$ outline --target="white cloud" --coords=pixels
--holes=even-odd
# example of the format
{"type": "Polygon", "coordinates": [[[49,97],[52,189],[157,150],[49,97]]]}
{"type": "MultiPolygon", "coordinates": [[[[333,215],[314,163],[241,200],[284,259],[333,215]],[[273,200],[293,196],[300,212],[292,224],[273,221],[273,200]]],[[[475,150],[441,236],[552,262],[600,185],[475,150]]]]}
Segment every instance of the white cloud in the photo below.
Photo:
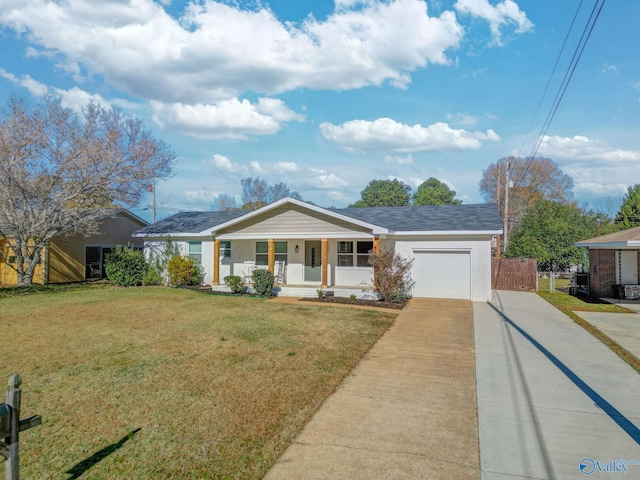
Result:
{"type": "Polygon", "coordinates": [[[217,154],[213,154],[211,161],[214,167],[224,172],[242,175],[247,175],[248,171],[246,167],[235,164],[227,157],[223,155],[217,154]]]}
{"type": "Polygon", "coordinates": [[[277,162],[275,165],[276,170],[283,173],[294,173],[299,171],[298,165],[294,162],[277,162]]]}
{"type": "Polygon", "coordinates": [[[464,32],[453,11],[446,11],[436,17],[429,17],[424,0],[360,1],[339,1],[334,12],[321,21],[310,16],[298,24],[280,22],[269,8],[260,4],[251,9],[242,9],[241,2],[195,1],[188,3],[181,18],[173,18],[161,5],[152,0],[112,1],[76,0],[70,3],[47,0],[4,0],[0,15],[0,24],[30,38],[29,55],[46,55],[60,62],[59,67],[77,76],[100,75],[110,84],[141,98],[167,103],[190,104],[209,104],[235,97],[246,91],[274,94],[301,88],[344,90],[389,82],[399,87],[406,87],[411,80],[410,73],[431,63],[450,64],[448,52],[459,46],[464,32]]]}
{"type": "Polygon", "coordinates": [[[356,152],[363,151],[380,151],[400,153],[471,149],[477,149],[481,147],[481,141],[499,141],[500,137],[492,130],[485,132],[470,132],[460,129],[452,129],[448,124],[440,122],[424,127],[419,124],[413,126],[399,123],[389,118],[380,118],[372,122],[364,120],[352,120],[337,126],[326,122],[320,125],[321,132],[327,140],[348,151],[356,152]]]}
{"type": "Polygon", "coordinates": [[[30,75],[26,74],[19,76],[6,71],[0,68],[0,76],[25,89],[32,95],[39,98],[49,94],[59,97],[62,106],[73,110],[80,113],[89,102],[100,104],[107,108],[111,107],[111,103],[98,94],[91,94],[75,86],[70,89],[66,90],[49,86],[32,78],[30,75]]]}
{"type": "Polygon", "coordinates": [[[398,165],[409,165],[415,163],[411,154],[404,156],[400,156],[396,155],[394,156],[389,155],[384,158],[385,163],[393,164],[398,165]]]}
{"type": "Polygon", "coordinates": [[[307,171],[309,175],[308,180],[309,184],[315,188],[326,189],[332,189],[349,186],[349,182],[327,171],[322,169],[308,168],[307,171]]]}
{"type": "Polygon", "coordinates": [[[477,118],[471,115],[463,113],[457,113],[455,114],[447,113],[447,119],[451,123],[455,125],[467,126],[477,124],[477,118]]]}
{"type": "Polygon", "coordinates": [[[304,117],[292,111],[280,99],[266,98],[260,98],[256,104],[235,98],[222,101],[217,104],[195,104],[191,105],[179,103],[165,104],[155,101],[150,102],[153,113],[153,120],[161,127],[180,131],[196,138],[238,140],[243,140],[253,136],[276,134],[284,122],[293,121],[302,121],[304,117]]]}
{"type": "Polygon", "coordinates": [[[539,153],[555,160],[567,163],[585,161],[590,161],[592,167],[594,162],[609,165],[627,165],[636,164],[640,159],[640,150],[626,150],[610,146],[606,142],[599,140],[591,139],[585,136],[578,135],[573,137],[549,136],[544,136],[539,148],[539,153]]]}
{"type": "Polygon", "coordinates": [[[488,0],[457,0],[454,7],[460,14],[467,14],[484,19],[489,23],[492,36],[492,45],[503,45],[502,34],[502,30],[504,26],[513,25],[516,33],[523,33],[532,29],[533,25],[526,15],[513,0],[505,0],[495,5],[491,5],[488,0]]]}
{"type": "Polygon", "coordinates": [[[640,150],[627,150],[614,147],[603,141],[579,135],[573,137],[545,136],[538,151],[540,155],[546,156],[557,162],[565,172],[574,179],[574,191],[577,197],[593,199],[608,197],[621,198],[626,192],[628,186],[640,183],[640,171],[637,167],[640,157],[640,150]]]}

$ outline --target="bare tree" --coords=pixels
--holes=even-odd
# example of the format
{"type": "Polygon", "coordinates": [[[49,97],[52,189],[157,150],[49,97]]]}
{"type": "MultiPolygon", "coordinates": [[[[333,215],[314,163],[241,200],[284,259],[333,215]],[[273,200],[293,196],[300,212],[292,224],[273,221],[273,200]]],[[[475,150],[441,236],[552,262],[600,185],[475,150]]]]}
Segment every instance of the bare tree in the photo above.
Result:
{"type": "Polygon", "coordinates": [[[32,284],[35,267],[40,261],[43,248],[57,235],[79,233],[91,234],[97,231],[97,221],[117,208],[134,206],[138,204],[152,178],[163,178],[169,176],[175,156],[166,144],[154,138],[145,129],[141,121],[124,116],[118,109],[108,109],[90,102],[80,114],[62,107],[58,98],[49,97],[42,103],[30,108],[23,99],[13,96],[0,112],[0,235],[13,251],[16,260],[9,266],[16,269],[19,286],[32,284]]]}
{"type": "Polygon", "coordinates": [[[504,219],[504,196],[506,181],[506,165],[509,164],[509,180],[512,184],[509,190],[509,217],[511,221],[519,221],[527,209],[540,199],[551,200],[563,203],[570,203],[573,196],[573,179],[562,171],[552,160],[545,158],[534,158],[527,167],[526,159],[514,157],[508,157],[490,165],[484,172],[480,184],[480,192],[487,201],[497,203],[500,207],[501,214],[504,219]]]}
{"type": "Polygon", "coordinates": [[[235,198],[229,195],[225,194],[219,194],[216,198],[214,204],[215,210],[220,211],[224,211],[237,210],[239,209],[235,198]]]}
{"type": "Polygon", "coordinates": [[[249,177],[241,179],[242,191],[241,197],[243,203],[242,210],[254,210],[268,204],[283,198],[289,197],[302,200],[300,193],[296,191],[291,192],[287,185],[281,182],[270,186],[266,180],[262,180],[258,177],[254,178],[249,177]]]}

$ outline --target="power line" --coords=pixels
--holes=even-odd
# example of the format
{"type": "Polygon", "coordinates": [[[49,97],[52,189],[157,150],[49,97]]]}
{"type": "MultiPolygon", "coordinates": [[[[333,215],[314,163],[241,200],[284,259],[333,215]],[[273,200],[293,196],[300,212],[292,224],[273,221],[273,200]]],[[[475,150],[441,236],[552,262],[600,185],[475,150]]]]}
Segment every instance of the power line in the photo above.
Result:
{"type": "Polygon", "coordinates": [[[525,145],[528,141],[529,135],[532,129],[550,85],[569,38],[583,3],[583,0],[581,0],[577,8],[566,35],[565,36],[563,43],[552,70],[547,81],[544,91],[539,101],[535,112],[519,151],[518,154],[519,158],[525,145]]]}
{"type": "Polygon", "coordinates": [[[607,0],[596,0],[593,8],[585,26],[579,41],[575,49],[570,63],[566,71],[562,82],[547,116],[537,140],[534,145],[530,154],[527,158],[522,172],[514,183],[514,186],[520,183],[525,177],[546,134],[564,96],[587,44],[606,1],[607,0]]]}

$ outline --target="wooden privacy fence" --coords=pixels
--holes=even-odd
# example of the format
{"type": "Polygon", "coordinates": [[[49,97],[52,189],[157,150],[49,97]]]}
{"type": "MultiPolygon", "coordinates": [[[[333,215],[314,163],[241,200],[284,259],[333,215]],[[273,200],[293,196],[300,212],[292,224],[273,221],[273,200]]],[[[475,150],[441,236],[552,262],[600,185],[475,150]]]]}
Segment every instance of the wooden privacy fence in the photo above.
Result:
{"type": "Polygon", "coordinates": [[[535,259],[505,258],[492,258],[492,289],[503,290],[528,291],[536,291],[537,283],[537,263],[535,259]]]}

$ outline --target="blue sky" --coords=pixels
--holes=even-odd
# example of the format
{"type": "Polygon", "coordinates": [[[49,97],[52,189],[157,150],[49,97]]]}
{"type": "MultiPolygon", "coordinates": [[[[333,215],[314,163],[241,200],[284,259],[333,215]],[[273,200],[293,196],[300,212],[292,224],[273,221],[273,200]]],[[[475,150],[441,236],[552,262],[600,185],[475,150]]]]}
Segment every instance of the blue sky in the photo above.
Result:
{"type": "MultiPolygon", "coordinates": [[[[47,93],[60,95],[65,105],[78,110],[90,100],[117,107],[142,119],[155,136],[170,144],[178,156],[173,177],[158,183],[156,194],[159,218],[183,210],[212,210],[218,195],[240,196],[240,178],[257,176],[272,183],[283,181],[307,200],[323,206],[347,207],[371,179],[398,178],[415,187],[431,176],[447,183],[465,203],[483,203],[478,187],[483,170],[503,156],[529,156],[596,0],[583,1],[564,53],[536,120],[534,115],[580,0],[384,0],[159,1],[145,0],[0,0],[0,100],[3,104],[12,92],[36,101],[47,93]]],[[[574,198],[596,209],[606,209],[612,199],[616,206],[629,186],[640,182],[640,28],[640,2],[610,1],[606,2],[573,78],[537,155],[552,158],[575,181],[574,198]]],[[[150,197],[135,211],[150,219],[150,197]]]]}

